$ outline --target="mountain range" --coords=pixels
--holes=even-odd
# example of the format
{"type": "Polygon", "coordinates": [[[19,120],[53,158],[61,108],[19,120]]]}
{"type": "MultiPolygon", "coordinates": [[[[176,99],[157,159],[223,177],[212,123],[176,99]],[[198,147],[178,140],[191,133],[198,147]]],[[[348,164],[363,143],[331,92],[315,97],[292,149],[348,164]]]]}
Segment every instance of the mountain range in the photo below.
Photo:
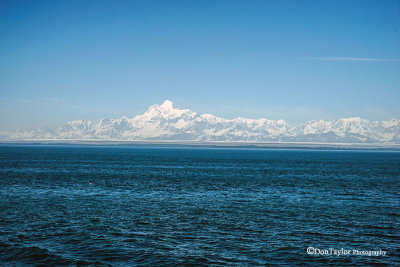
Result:
{"type": "Polygon", "coordinates": [[[386,121],[370,121],[357,117],[340,119],[333,121],[315,120],[299,125],[291,125],[283,120],[255,119],[242,118],[226,119],[209,114],[199,114],[188,109],[177,109],[171,101],[167,100],[160,105],[152,105],[144,114],[129,118],[125,116],[117,119],[103,119],[99,121],[79,120],[69,122],[62,126],[56,127],[40,128],[27,131],[17,131],[6,135],[7,139],[15,140],[26,139],[53,139],[106,140],[122,140],[137,141],[141,140],[156,141],[221,141],[230,142],[234,141],[253,142],[308,142],[331,143],[389,143],[396,144],[400,143],[400,119],[393,119],[386,121]]]}

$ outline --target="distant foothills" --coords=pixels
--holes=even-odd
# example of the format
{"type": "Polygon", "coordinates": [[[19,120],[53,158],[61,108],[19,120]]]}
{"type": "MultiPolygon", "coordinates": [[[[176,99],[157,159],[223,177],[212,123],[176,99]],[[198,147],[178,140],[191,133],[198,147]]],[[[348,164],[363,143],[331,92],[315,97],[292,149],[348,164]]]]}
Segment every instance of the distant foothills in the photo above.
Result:
{"type": "Polygon", "coordinates": [[[321,120],[307,122],[297,126],[288,124],[284,120],[252,119],[242,118],[226,119],[209,114],[199,114],[188,109],[177,109],[171,101],[167,100],[160,105],[153,105],[143,114],[131,118],[123,117],[116,119],[103,119],[99,121],[79,120],[69,122],[62,126],[50,128],[40,128],[32,130],[2,133],[1,140],[60,140],[149,141],[180,141],[185,142],[189,141],[210,142],[214,141],[227,142],[292,142],[335,143],[357,143],[400,144],[400,119],[393,119],[386,121],[369,121],[358,117],[344,118],[329,122],[321,120]]]}

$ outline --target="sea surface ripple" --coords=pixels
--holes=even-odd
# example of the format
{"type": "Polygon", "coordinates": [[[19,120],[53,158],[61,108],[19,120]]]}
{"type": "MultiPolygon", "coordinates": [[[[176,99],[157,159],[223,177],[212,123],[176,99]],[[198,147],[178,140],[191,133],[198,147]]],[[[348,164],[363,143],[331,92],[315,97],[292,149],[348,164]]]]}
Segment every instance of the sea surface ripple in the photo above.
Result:
{"type": "Polygon", "coordinates": [[[120,146],[55,146],[1,145],[0,150],[0,264],[17,265],[91,265],[118,266],[201,265],[205,266],[310,265],[400,265],[400,152],[285,150],[193,148],[124,147],[120,146]],[[386,256],[337,255],[307,255],[307,247],[326,249],[386,250],[386,256]]]}

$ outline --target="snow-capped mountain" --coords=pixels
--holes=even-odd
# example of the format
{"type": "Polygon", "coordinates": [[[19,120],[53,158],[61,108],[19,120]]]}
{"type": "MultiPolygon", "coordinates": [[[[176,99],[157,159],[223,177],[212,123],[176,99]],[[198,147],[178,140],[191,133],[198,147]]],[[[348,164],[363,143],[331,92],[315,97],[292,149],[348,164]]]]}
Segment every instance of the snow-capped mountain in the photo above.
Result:
{"type": "Polygon", "coordinates": [[[372,122],[358,117],[341,119],[329,122],[321,120],[308,122],[299,126],[290,125],[283,120],[253,119],[242,118],[226,119],[209,114],[199,114],[188,109],[180,109],[175,107],[171,101],[167,100],[160,105],[152,105],[144,114],[129,118],[124,116],[118,119],[103,119],[97,122],[85,120],[72,121],[61,127],[38,129],[27,131],[18,131],[9,135],[9,139],[69,139],[92,140],[161,140],[204,141],[236,141],[259,142],[324,142],[347,143],[400,143],[400,119],[394,119],[387,121],[378,121],[372,122]]]}

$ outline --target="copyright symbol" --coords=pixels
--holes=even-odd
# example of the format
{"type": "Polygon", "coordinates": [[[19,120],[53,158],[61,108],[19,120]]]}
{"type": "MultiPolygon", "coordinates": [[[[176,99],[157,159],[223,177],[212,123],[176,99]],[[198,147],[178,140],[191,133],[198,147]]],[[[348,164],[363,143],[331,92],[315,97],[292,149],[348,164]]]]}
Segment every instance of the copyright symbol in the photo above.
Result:
{"type": "Polygon", "coordinates": [[[307,250],[307,254],[312,255],[313,255],[315,251],[313,247],[308,247],[307,250]]]}

